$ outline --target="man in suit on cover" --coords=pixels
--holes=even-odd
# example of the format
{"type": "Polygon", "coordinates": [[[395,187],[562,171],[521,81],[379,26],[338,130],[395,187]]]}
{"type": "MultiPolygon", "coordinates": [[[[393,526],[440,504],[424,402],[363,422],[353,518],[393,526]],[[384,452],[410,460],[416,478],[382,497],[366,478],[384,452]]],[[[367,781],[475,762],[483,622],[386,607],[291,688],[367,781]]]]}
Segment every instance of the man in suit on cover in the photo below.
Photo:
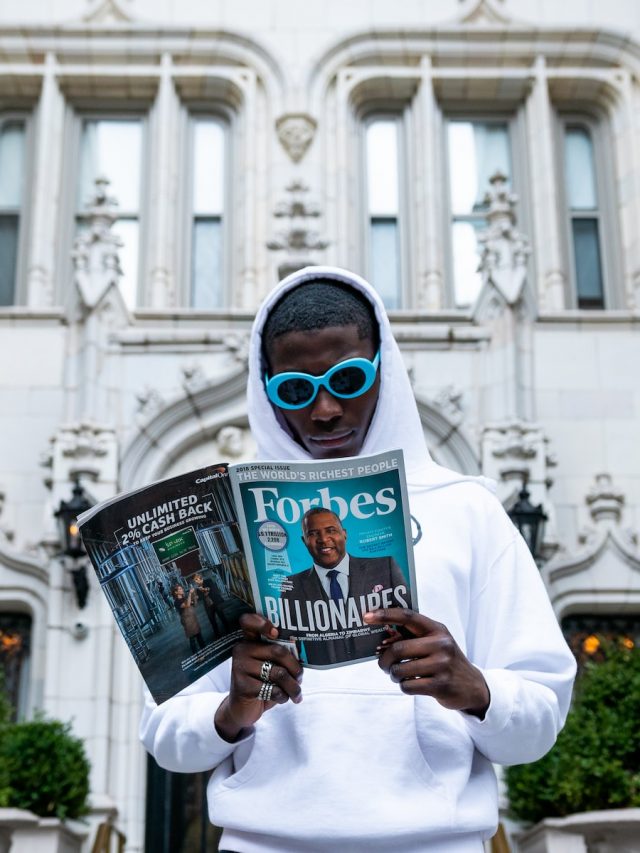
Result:
{"type": "MultiPolygon", "coordinates": [[[[293,602],[333,601],[339,606],[349,598],[355,599],[359,610],[360,597],[391,589],[391,606],[404,606],[407,593],[407,584],[400,568],[392,557],[361,558],[350,555],[346,550],[347,534],[337,514],[323,507],[313,507],[305,513],[302,519],[302,538],[313,561],[313,566],[288,577],[280,596],[293,607],[293,602]],[[401,598],[397,599],[393,593],[398,587],[401,598]]],[[[386,635],[384,628],[368,628],[360,635],[336,639],[308,640],[304,642],[304,656],[308,663],[326,665],[375,655],[377,647],[386,635]]]]}

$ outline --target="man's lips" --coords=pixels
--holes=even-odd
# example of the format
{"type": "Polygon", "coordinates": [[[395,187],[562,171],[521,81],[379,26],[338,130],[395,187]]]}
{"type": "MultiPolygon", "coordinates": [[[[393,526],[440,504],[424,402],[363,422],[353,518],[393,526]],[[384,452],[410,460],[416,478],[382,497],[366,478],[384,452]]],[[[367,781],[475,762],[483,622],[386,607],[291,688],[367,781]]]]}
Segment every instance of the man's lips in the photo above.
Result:
{"type": "Polygon", "coordinates": [[[338,432],[334,432],[322,435],[309,435],[308,439],[312,442],[321,446],[329,447],[338,446],[347,443],[353,437],[355,430],[351,429],[338,432]]]}

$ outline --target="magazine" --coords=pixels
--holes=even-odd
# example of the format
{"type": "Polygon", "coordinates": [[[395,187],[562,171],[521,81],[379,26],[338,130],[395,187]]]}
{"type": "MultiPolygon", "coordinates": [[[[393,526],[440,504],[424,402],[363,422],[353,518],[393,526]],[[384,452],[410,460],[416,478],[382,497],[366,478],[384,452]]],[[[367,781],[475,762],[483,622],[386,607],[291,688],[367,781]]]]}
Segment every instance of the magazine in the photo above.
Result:
{"type": "Polygon", "coordinates": [[[295,642],[300,661],[309,666],[324,668],[375,657],[376,649],[386,633],[384,626],[369,626],[362,621],[365,612],[383,607],[415,607],[414,595],[415,585],[412,542],[402,451],[392,451],[374,456],[309,462],[252,462],[231,466],[230,475],[248,561],[255,605],[278,629],[280,638],[295,642]],[[332,578],[333,567],[343,570],[332,578]]]}
{"type": "Polygon", "coordinates": [[[243,634],[238,623],[243,613],[260,611],[278,628],[280,636],[308,667],[330,667],[373,657],[385,628],[363,625],[363,613],[381,606],[414,607],[415,576],[402,451],[393,451],[373,456],[331,461],[219,463],[112,498],[83,513],[78,520],[86,550],[119,628],[155,701],[161,703],[227,659],[243,634]]]}

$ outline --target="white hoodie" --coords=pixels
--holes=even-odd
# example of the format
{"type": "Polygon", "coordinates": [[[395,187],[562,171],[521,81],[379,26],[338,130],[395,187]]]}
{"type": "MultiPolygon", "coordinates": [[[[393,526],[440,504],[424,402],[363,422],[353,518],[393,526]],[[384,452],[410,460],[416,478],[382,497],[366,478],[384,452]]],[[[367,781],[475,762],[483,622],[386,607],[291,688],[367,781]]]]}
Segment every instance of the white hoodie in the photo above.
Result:
{"type": "Polygon", "coordinates": [[[415,546],[419,611],[445,624],[466,656],[483,672],[492,697],[484,720],[443,708],[433,697],[406,697],[374,661],[330,670],[305,670],[302,704],[287,703],[267,711],[246,738],[231,745],[218,736],[213,724],[214,713],[228,691],[230,663],[224,664],[157,708],[149,696],[141,722],[141,739],[160,765],[172,771],[193,772],[216,768],[208,785],[209,814],[213,823],[226,828],[220,847],[241,853],[404,852],[463,853],[481,850],[481,841],[493,835],[497,822],[497,785],[492,763],[513,764],[535,761],[551,748],[568,710],[575,664],[561,634],[538,571],[525,544],[501,506],[479,478],[469,478],[440,467],[430,459],[406,370],[379,297],[363,279],[333,267],[311,267],[289,276],[269,296],[256,316],[251,341],[248,396],[250,420],[260,459],[307,459],[310,455],[295,442],[266,397],[262,381],[261,332],[269,310],[285,291],[315,277],[337,279],[363,292],[375,307],[381,334],[380,398],[361,453],[369,453],[402,447],[405,455],[411,511],[423,534],[415,546]]]}

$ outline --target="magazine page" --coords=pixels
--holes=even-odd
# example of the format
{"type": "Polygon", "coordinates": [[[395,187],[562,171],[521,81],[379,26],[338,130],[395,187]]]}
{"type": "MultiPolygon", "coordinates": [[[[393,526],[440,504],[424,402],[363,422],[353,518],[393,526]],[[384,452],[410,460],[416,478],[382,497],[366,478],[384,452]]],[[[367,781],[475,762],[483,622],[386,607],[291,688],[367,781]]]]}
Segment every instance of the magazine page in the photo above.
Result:
{"type": "Polygon", "coordinates": [[[237,623],[242,613],[255,611],[250,583],[226,464],[206,467],[111,499],[83,514],[78,520],[82,537],[100,584],[133,657],[156,702],[163,702],[230,656],[232,647],[242,635],[237,623]]]}
{"type": "Polygon", "coordinates": [[[383,626],[368,626],[362,621],[365,612],[382,607],[414,607],[415,587],[414,563],[403,456],[400,450],[370,456],[307,462],[253,462],[231,465],[229,471],[251,574],[255,607],[279,629],[279,638],[295,642],[302,663],[317,668],[331,667],[374,657],[379,643],[387,634],[383,626]]]}

